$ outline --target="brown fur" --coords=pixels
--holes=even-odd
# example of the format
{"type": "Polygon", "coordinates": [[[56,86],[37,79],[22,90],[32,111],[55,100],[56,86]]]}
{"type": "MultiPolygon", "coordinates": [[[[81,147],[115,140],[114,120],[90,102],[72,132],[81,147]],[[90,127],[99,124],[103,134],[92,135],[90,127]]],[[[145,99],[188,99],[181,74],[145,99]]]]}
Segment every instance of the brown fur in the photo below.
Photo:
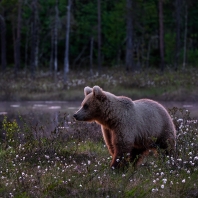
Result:
{"type": "Polygon", "coordinates": [[[82,103],[81,107],[74,115],[74,119],[81,121],[95,121],[102,126],[101,127],[104,139],[110,154],[112,155],[111,167],[119,167],[121,159],[125,156],[129,156],[131,162],[138,163],[138,156],[142,155],[150,149],[160,148],[165,149],[167,155],[175,148],[175,143],[176,133],[175,128],[170,116],[164,107],[158,103],[152,100],[144,99],[133,101],[129,98],[122,96],[116,96],[108,92],[103,91],[99,86],[95,86],[92,88],[86,86],[84,90],[85,98],[82,103]]]}

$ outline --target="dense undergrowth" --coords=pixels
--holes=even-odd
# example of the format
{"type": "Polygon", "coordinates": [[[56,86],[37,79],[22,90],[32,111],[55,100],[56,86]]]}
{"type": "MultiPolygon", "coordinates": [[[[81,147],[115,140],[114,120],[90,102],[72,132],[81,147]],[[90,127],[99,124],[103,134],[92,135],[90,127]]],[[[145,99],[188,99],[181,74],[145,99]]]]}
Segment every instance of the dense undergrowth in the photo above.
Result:
{"type": "Polygon", "coordinates": [[[162,74],[157,70],[149,70],[149,69],[139,72],[133,73],[127,72],[122,68],[118,68],[114,69],[109,69],[99,73],[93,70],[92,75],[87,71],[71,71],[68,76],[68,80],[64,84],[63,78],[63,74],[59,72],[56,78],[49,72],[37,72],[33,79],[30,74],[31,73],[21,72],[16,76],[10,72],[0,73],[0,100],[76,100],[83,99],[82,89],[86,86],[91,86],[98,85],[105,90],[109,91],[118,95],[125,95],[134,99],[143,97],[147,97],[162,100],[190,100],[195,101],[198,97],[198,70],[193,68],[184,70],[180,70],[176,72],[168,69],[162,74]]]}
{"type": "Polygon", "coordinates": [[[61,115],[63,120],[51,131],[46,134],[45,127],[39,123],[32,125],[30,120],[24,120],[20,116],[21,124],[14,120],[10,121],[5,117],[2,123],[1,131],[4,135],[0,142],[0,197],[18,197],[22,198],[37,197],[114,197],[166,197],[198,197],[198,125],[197,120],[191,119],[188,111],[181,109],[174,108],[169,110],[177,129],[177,145],[174,159],[171,155],[164,160],[159,151],[157,156],[150,155],[144,160],[142,165],[135,171],[131,164],[124,170],[113,170],[109,168],[111,158],[103,141],[99,126],[94,123],[84,123],[74,122],[65,115],[61,115]]]}

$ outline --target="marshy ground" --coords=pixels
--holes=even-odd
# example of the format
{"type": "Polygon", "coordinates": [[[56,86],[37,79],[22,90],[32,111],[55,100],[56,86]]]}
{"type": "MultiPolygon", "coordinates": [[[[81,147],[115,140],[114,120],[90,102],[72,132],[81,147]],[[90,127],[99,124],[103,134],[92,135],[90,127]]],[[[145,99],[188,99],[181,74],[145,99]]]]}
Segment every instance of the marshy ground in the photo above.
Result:
{"type": "MultiPolygon", "coordinates": [[[[161,150],[158,150],[158,157],[150,155],[144,160],[142,165],[136,171],[131,164],[127,169],[118,171],[110,169],[109,165],[111,158],[105,145],[102,136],[99,126],[94,123],[84,123],[74,122],[67,113],[60,113],[58,123],[57,120],[41,119],[35,120],[33,116],[25,117],[19,115],[15,118],[4,117],[0,124],[0,131],[1,135],[0,146],[0,197],[71,197],[175,197],[198,197],[198,125],[197,118],[191,117],[190,111],[172,107],[169,111],[176,126],[177,132],[177,145],[175,154],[175,158],[169,157],[164,160],[161,150]],[[51,123],[55,122],[53,129],[51,123]],[[48,135],[45,134],[47,129],[48,135]],[[50,131],[48,127],[50,124],[50,131]]],[[[58,100],[81,100],[83,97],[83,88],[88,85],[91,86],[97,84],[105,89],[118,95],[126,95],[135,99],[145,97],[174,101],[175,100],[180,101],[187,100],[197,102],[197,82],[198,72],[191,70],[185,72],[181,71],[177,72],[170,72],[163,75],[156,75],[156,71],[150,71],[146,73],[138,73],[129,77],[123,72],[100,75],[94,75],[88,78],[88,74],[81,73],[77,75],[71,74],[69,82],[65,85],[60,76],[55,83],[53,77],[44,73],[39,75],[33,80],[23,73],[19,76],[17,81],[12,78],[9,79],[10,84],[5,76],[1,76],[0,81],[1,88],[0,94],[1,100],[6,99],[11,101],[16,100],[58,100]]]]}
{"type": "Polygon", "coordinates": [[[62,117],[62,121],[46,137],[44,133],[46,126],[51,123],[31,125],[31,119],[24,120],[21,117],[21,123],[20,127],[16,120],[10,121],[5,117],[3,121],[1,130],[4,134],[4,137],[0,144],[0,193],[1,197],[82,197],[197,197],[198,193],[198,124],[197,120],[192,120],[189,116],[189,112],[181,109],[173,108],[170,112],[177,128],[177,146],[175,154],[177,158],[167,157],[165,160],[161,154],[163,151],[158,150],[158,157],[151,155],[146,158],[138,169],[135,170],[131,164],[126,170],[113,170],[109,168],[111,158],[103,141],[99,126],[94,123],[81,123],[68,121],[66,115],[62,117]],[[63,127],[64,122],[68,122],[68,127],[63,127]]]}
{"type": "Polygon", "coordinates": [[[45,101],[48,100],[69,101],[82,100],[83,96],[83,88],[86,86],[91,86],[98,85],[102,88],[117,95],[124,95],[134,99],[145,97],[165,101],[197,101],[198,97],[198,69],[180,70],[176,72],[171,70],[168,70],[162,74],[157,70],[146,70],[141,72],[133,73],[126,72],[123,68],[118,68],[116,69],[109,69],[99,73],[96,71],[92,73],[85,71],[74,71],[69,73],[67,82],[64,84],[63,78],[63,74],[59,72],[55,78],[53,74],[49,72],[37,72],[34,79],[31,77],[30,73],[22,72],[15,76],[13,72],[0,73],[0,100],[3,101],[28,101],[41,100],[45,101]]]}

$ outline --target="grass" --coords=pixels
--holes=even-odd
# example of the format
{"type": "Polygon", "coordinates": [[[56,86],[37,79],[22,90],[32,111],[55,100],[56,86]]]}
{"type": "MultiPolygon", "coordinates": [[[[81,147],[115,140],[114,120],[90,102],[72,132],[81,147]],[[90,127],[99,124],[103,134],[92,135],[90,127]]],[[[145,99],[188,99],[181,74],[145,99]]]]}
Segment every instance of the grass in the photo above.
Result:
{"type": "Polygon", "coordinates": [[[191,68],[187,70],[172,71],[167,69],[163,75],[156,70],[147,70],[136,73],[128,73],[122,68],[118,68],[114,69],[105,69],[100,74],[95,70],[91,76],[89,72],[83,71],[72,71],[69,73],[68,80],[65,84],[63,81],[63,75],[58,72],[56,81],[51,73],[41,71],[37,72],[34,79],[32,79],[30,73],[20,72],[16,78],[12,72],[8,71],[4,73],[0,73],[0,100],[8,100],[12,101],[19,100],[82,100],[83,96],[83,88],[86,86],[91,86],[98,85],[105,90],[115,93],[117,95],[125,95],[135,99],[145,97],[154,98],[160,100],[191,100],[195,101],[198,96],[198,80],[197,82],[198,74],[198,69],[191,68]]]}
{"type": "MultiPolygon", "coordinates": [[[[4,136],[0,143],[0,197],[18,197],[22,198],[41,197],[119,197],[139,197],[169,197],[173,198],[180,197],[198,197],[198,125],[197,121],[190,118],[189,112],[182,109],[172,108],[170,112],[177,129],[177,148],[175,154],[176,158],[167,157],[164,162],[159,152],[158,158],[151,155],[146,158],[141,166],[135,171],[131,164],[127,169],[118,171],[109,168],[109,164],[111,159],[102,138],[100,127],[94,123],[84,123],[74,122],[67,120],[65,115],[62,115],[62,120],[46,137],[44,129],[40,123],[32,125],[30,121],[20,118],[22,124],[19,125],[15,120],[9,121],[5,116],[1,129],[4,136]],[[66,121],[69,127],[64,128],[63,125],[66,121]]],[[[48,122],[43,125],[48,125],[48,122]]]]}

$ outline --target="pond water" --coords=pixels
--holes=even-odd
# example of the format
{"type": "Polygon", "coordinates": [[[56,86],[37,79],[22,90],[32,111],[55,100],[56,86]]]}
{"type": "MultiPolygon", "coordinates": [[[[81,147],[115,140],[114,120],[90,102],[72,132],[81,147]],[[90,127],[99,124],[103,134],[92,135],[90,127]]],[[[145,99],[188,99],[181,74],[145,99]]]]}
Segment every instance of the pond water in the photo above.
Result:
{"type": "Polygon", "coordinates": [[[25,121],[28,125],[32,126],[36,126],[37,129],[42,125],[43,129],[39,131],[44,131],[45,134],[47,134],[54,130],[58,125],[62,127],[68,127],[68,123],[72,120],[72,116],[75,111],[80,107],[80,102],[70,102],[64,101],[66,102],[58,101],[29,101],[25,102],[0,102],[0,130],[2,127],[2,122],[5,116],[6,116],[8,121],[12,121],[16,120],[17,122],[20,126],[24,125],[25,121]]]}
{"type": "Polygon", "coordinates": [[[198,101],[197,103],[193,102],[184,102],[168,101],[158,101],[168,109],[170,109],[174,107],[186,109],[186,110],[190,111],[190,117],[193,119],[198,119],[198,101]]]}
{"type": "Polygon", "coordinates": [[[8,115],[15,114],[27,115],[33,112],[36,114],[38,113],[38,114],[42,113],[44,115],[49,113],[50,114],[56,114],[57,112],[64,113],[72,113],[76,111],[79,107],[80,106],[80,102],[52,101],[29,101],[25,102],[0,102],[0,116],[5,115],[10,116],[8,115]]]}
{"type": "MultiPolygon", "coordinates": [[[[68,122],[72,120],[72,116],[75,111],[77,111],[80,106],[81,102],[79,101],[72,102],[64,101],[28,101],[26,102],[0,102],[0,129],[2,126],[2,122],[4,118],[6,115],[9,121],[17,120],[20,124],[21,120],[19,117],[20,116],[26,119],[26,118],[30,120],[31,124],[42,124],[46,126],[46,130],[53,130],[61,121],[66,120],[68,121],[62,124],[63,127],[67,127],[68,122]]],[[[171,108],[175,107],[182,108],[186,109],[190,111],[190,117],[197,120],[198,118],[198,103],[188,102],[165,102],[161,101],[160,103],[166,107],[167,108],[171,108]]]]}

